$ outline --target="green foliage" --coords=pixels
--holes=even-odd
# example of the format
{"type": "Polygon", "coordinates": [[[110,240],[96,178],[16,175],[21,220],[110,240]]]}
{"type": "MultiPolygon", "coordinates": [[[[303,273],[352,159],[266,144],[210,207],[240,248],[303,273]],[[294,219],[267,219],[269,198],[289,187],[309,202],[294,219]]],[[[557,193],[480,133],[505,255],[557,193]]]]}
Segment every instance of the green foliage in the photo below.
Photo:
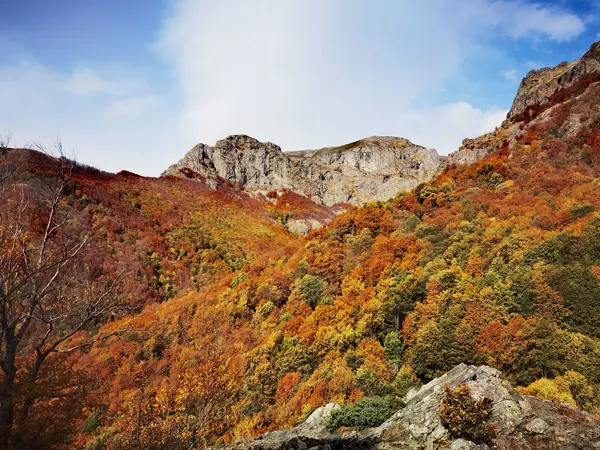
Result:
{"type": "Polygon", "coordinates": [[[101,424],[100,415],[99,411],[95,411],[87,417],[82,426],[82,431],[86,433],[94,433],[101,424]]]}
{"type": "Polygon", "coordinates": [[[399,397],[391,396],[386,396],[382,397],[367,397],[362,399],[351,405],[344,405],[339,409],[333,410],[327,422],[326,426],[330,431],[334,431],[342,427],[350,427],[360,429],[370,427],[375,427],[380,425],[394,414],[405,406],[404,402],[399,397]]]}
{"type": "Polygon", "coordinates": [[[386,335],[384,342],[384,352],[385,358],[393,364],[398,365],[402,364],[402,358],[404,350],[404,346],[402,342],[399,338],[397,333],[391,332],[386,335]]]}
{"type": "Polygon", "coordinates": [[[404,398],[407,393],[412,389],[420,386],[420,384],[416,381],[411,373],[405,370],[400,370],[396,376],[393,385],[395,395],[399,397],[404,398]]]}
{"type": "Polygon", "coordinates": [[[487,184],[489,188],[495,188],[504,181],[504,180],[501,174],[495,172],[490,175],[487,184]]]}
{"type": "Polygon", "coordinates": [[[353,371],[357,371],[363,364],[365,360],[364,356],[362,356],[357,353],[353,350],[349,350],[346,354],[346,363],[353,371]]]}
{"type": "Polygon", "coordinates": [[[272,312],[274,308],[274,306],[273,302],[270,301],[266,303],[260,308],[260,313],[266,316],[272,312]]]}
{"type": "Polygon", "coordinates": [[[242,272],[243,273],[240,273],[233,278],[231,282],[231,286],[233,289],[237,288],[240,284],[248,278],[248,275],[242,272]]]}
{"type": "Polygon", "coordinates": [[[305,275],[301,280],[298,286],[299,291],[307,304],[314,308],[318,303],[321,299],[323,294],[323,281],[320,277],[312,275],[305,275]]]}
{"type": "Polygon", "coordinates": [[[367,368],[362,367],[357,371],[355,380],[360,389],[368,396],[373,396],[380,395],[388,390],[382,381],[379,376],[374,370],[367,368]]]}
{"type": "Polygon", "coordinates": [[[350,252],[350,256],[358,256],[370,249],[374,242],[374,239],[371,230],[368,228],[363,228],[359,234],[355,236],[349,234],[347,238],[348,243],[348,247],[350,252]]]}
{"type": "Polygon", "coordinates": [[[571,209],[571,213],[574,219],[578,219],[584,217],[589,214],[595,211],[596,209],[595,205],[589,204],[583,204],[585,205],[580,205],[576,206],[571,209]]]}
{"type": "Polygon", "coordinates": [[[470,389],[467,385],[463,384],[452,389],[446,385],[440,408],[440,419],[453,438],[462,438],[476,442],[486,442],[491,438],[492,430],[488,423],[492,413],[493,407],[492,399],[487,398],[477,401],[471,395],[470,389]]]}
{"type": "Polygon", "coordinates": [[[309,267],[308,263],[305,258],[297,263],[294,273],[294,278],[301,278],[305,276],[308,272],[309,267]]]}
{"type": "Polygon", "coordinates": [[[414,232],[417,226],[420,222],[419,218],[414,214],[411,214],[405,219],[403,228],[405,232],[414,232]]]}

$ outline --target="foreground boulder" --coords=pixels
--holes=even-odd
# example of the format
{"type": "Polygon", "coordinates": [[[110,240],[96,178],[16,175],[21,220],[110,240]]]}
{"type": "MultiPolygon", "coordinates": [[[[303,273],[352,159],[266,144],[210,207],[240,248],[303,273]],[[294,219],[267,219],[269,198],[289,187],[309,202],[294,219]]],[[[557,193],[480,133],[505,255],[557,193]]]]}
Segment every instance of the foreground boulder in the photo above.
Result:
{"type": "Polygon", "coordinates": [[[582,411],[519,394],[506,380],[502,379],[500,372],[490,367],[460,364],[447,373],[416,390],[410,392],[405,396],[406,407],[400,410],[379,427],[358,432],[330,433],[325,426],[332,410],[339,407],[335,404],[330,404],[317,410],[301,425],[293,429],[268,433],[253,440],[237,443],[228,448],[246,450],[329,449],[446,449],[459,450],[496,448],[504,450],[523,449],[527,450],[542,449],[600,449],[600,423],[582,411]],[[464,384],[468,386],[474,399],[491,398],[493,409],[489,423],[495,431],[493,439],[486,443],[477,443],[464,439],[451,437],[440,419],[439,413],[445,387],[452,388],[464,384]]]}

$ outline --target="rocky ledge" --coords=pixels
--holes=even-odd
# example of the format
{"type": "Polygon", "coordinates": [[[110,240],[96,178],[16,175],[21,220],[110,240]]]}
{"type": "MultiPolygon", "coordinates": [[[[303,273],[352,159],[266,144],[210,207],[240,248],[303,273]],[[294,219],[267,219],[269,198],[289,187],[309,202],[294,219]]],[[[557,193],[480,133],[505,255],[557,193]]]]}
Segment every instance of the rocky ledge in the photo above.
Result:
{"type": "Polygon", "coordinates": [[[228,449],[255,450],[322,449],[326,450],[345,449],[427,449],[478,450],[493,449],[507,450],[562,449],[570,450],[589,449],[600,449],[600,423],[591,416],[579,410],[519,394],[501,375],[499,371],[490,367],[460,364],[447,373],[416,390],[409,392],[405,398],[406,406],[377,428],[340,434],[330,433],[324,426],[332,410],[339,406],[333,403],[318,409],[301,425],[293,429],[268,433],[255,439],[231,445],[228,449]],[[484,444],[452,437],[441,421],[439,413],[445,387],[455,387],[462,384],[469,386],[472,395],[476,400],[492,398],[493,410],[489,421],[495,432],[492,442],[484,444]]]}

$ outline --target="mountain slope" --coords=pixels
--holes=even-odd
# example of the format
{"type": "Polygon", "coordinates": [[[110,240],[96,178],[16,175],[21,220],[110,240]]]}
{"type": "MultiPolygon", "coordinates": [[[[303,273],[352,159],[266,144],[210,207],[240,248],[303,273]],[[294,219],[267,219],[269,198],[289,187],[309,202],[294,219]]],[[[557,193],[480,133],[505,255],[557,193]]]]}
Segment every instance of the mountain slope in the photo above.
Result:
{"type": "MultiPolygon", "coordinates": [[[[189,159],[196,166],[177,169],[185,176],[148,179],[125,173],[115,176],[79,168],[62,204],[70,223],[83,236],[89,235],[103,272],[128,271],[119,297],[128,300],[129,309],[84,328],[60,349],[77,348],[73,353],[53,355],[44,373],[44,383],[32,384],[29,370],[18,371],[16,431],[31,448],[61,441],[62,447],[184,449],[231,442],[273,430],[293,427],[327,402],[350,404],[364,398],[381,405],[461,363],[493,366],[525,393],[599,414],[600,401],[600,149],[600,83],[585,77],[551,94],[543,104],[530,104],[505,127],[478,139],[462,153],[484,148],[472,165],[449,165],[430,181],[396,194],[393,199],[352,208],[302,238],[289,233],[282,224],[291,219],[327,218],[332,211],[290,191],[276,192],[273,184],[263,192],[225,181],[219,171],[237,181],[285,180],[286,171],[320,164],[332,171],[332,181],[346,172],[385,178],[381,165],[391,146],[397,145],[395,162],[411,165],[411,155],[422,150],[396,138],[376,138],[322,151],[285,155],[276,147],[240,135],[211,148],[200,147],[189,159]],[[382,148],[381,159],[370,160],[365,149],[382,148]],[[87,336],[103,337],[78,349],[77,344],[87,336]],[[31,415],[24,417],[20,409],[32,402],[31,415]],[[247,171],[246,162],[256,164],[256,172],[247,171]],[[52,419],[65,427],[47,427],[52,419]]],[[[50,177],[44,159],[30,153],[24,164],[10,151],[7,172],[19,174],[12,187],[24,192],[50,177]]],[[[36,359],[34,338],[45,339],[42,319],[17,358],[23,365],[36,359]]],[[[43,206],[30,218],[31,232],[25,239],[35,239],[40,229],[36,216],[46,214],[43,206]]],[[[9,235],[10,228],[0,221],[1,237],[9,235]]]]}
{"type": "MultiPolygon", "coordinates": [[[[309,234],[298,248],[286,257],[244,267],[237,275],[141,313],[140,337],[130,343],[129,356],[113,369],[125,375],[145,368],[143,437],[148,446],[155,439],[172,439],[176,446],[185,447],[192,425],[183,425],[183,412],[165,416],[167,406],[183,410],[197,404],[200,416],[212,400],[209,380],[197,379],[188,397],[177,397],[200,363],[203,372],[220,383],[219,411],[213,410],[202,434],[210,441],[227,442],[278,428],[293,426],[315,409],[329,402],[351,403],[361,398],[402,394],[415,383],[431,380],[459,363],[487,364],[502,370],[509,380],[526,392],[595,412],[600,408],[600,265],[599,166],[600,142],[599,84],[583,79],[532,112],[510,139],[503,139],[495,152],[472,164],[448,168],[436,178],[381,204],[349,209],[325,227],[309,234]],[[143,348],[153,348],[156,334],[161,336],[162,357],[132,357],[143,348]],[[165,398],[165,406],[155,407],[155,398],[165,398]],[[166,372],[171,384],[165,385],[166,372]]],[[[118,447],[137,431],[131,424],[136,412],[112,386],[110,407],[106,408],[106,423],[117,430],[113,443],[118,447]]],[[[98,362],[121,347],[113,345],[93,352],[98,362]]]]}

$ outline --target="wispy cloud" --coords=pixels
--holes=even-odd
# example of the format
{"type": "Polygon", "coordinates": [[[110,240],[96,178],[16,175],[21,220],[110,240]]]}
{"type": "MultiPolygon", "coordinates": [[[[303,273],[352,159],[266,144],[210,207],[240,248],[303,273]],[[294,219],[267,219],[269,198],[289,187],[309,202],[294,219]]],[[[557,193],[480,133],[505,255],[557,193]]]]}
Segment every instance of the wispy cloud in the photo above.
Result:
{"type": "Polygon", "coordinates": [[[462,8],[479,24],[475,26],[487,25],[496,29],[508,37],[519,38],[542,36],[558,42],[569,41],[579,36],[585,31],[586,25],[584,19],[573,13],[558,6],[529,2],[521,0],[465,0],[460,2],[462,8]]]}
{"type": "Polygon", "coordinates": [[[105,94],[119,96],[126,95],[137,92],[146,88],[145,84],[141,79],[122,77],[113,77],[102,74],[88,67],[79,67],[74,70],[66,80],[66,89],[70,92],[76,94],[105,94]]]}
{"type": "Polygon", "coordinates": [[[508,110],[496,108],[485,110],[475,108],[467,102],[454,102],[436,107],[403,111],[398,118],[399,125],[406,130],[406,136],[415,142],[435,148],[443,154],[447,154],[457,149],[464,138],[473,138],[493,130],[506,118],[508,110]]]}
{"type": "Polygon", "coordinates": [[[516,83],[518,79],[517,76],[517,70],[515,69],[511,69],[506,71],[502,74],[505,79],[512,83],[516,83]]]}
{"type": "MultiPolygon", "coordinates": [[[[410,137],[414,129],[430,129],[429,133],[415,133],[445,152],[458,148],[461,140],[452,128],[472,137],[491,118],[500,122],[502,118],[498,112],[482,112],[473,106],[458,102],[453,108],[441,107],[436,115],[414,115],[416,102],[440,93],[446,80],[457,75],[474,42],[481,46],[495,38],[569,40],[583,32],[585,25],[575,14],[566,10],[518,0],[428,0],[417,2],[306,1],[274,0],[208,2],[189,0],[179,0],[167,21],[158,46],[178,77],[185,104],[179,119],[181,134],[189,145],[200,141],[211,143],[227,134],[244,133],[279,143],[285,149],[310,148],[341,143],[372,134],[396,134],[410,137]],[[470,119],[456,128],[446,126],[457,114],[470,119]]],[[[516,71],[505,74],[511,81],[516,81],[516,71]]]]}
{"type": "Polygon", "coordinates": [[[157,95],[144,95],[142,96],[137,96],[116,100],[112,102],[108,109],[109,115],[116,118],[131,117],[138,117],[146,113],[156,107],[159,102],[157,95]]]}

